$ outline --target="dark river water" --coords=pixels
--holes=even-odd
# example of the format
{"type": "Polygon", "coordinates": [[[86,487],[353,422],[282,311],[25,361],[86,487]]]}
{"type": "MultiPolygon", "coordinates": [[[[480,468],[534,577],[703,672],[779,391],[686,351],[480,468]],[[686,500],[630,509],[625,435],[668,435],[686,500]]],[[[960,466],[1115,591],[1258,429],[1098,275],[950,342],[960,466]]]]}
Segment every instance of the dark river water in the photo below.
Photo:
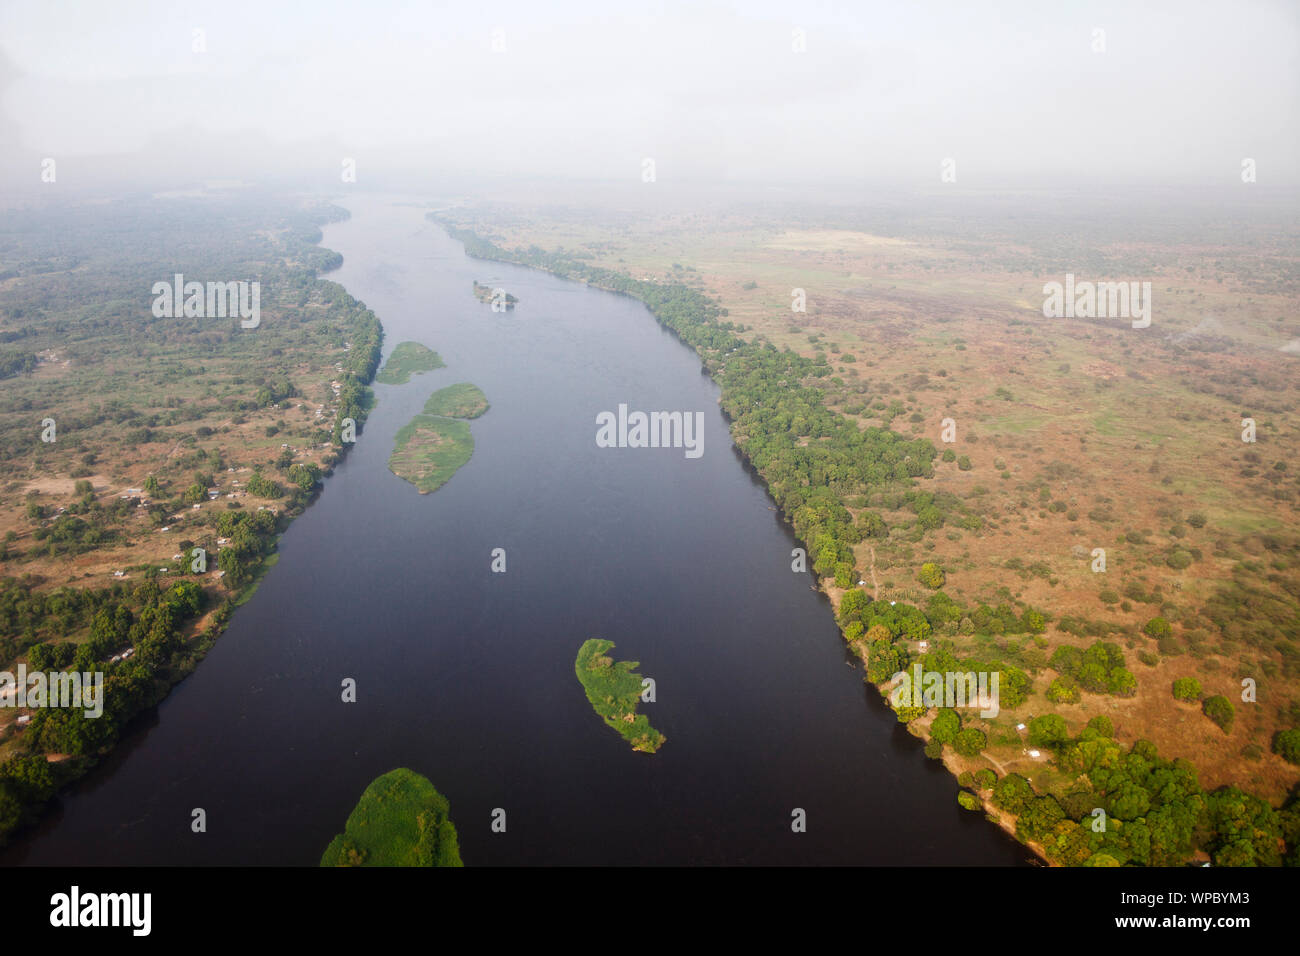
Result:
{"type": "Polygon", "coordinates": [[[398,766],[421,772],[449,798],[465,864],[1016,864],[1029,855],[993,825],[956,804],[957,784],[891,716],[844,649],[827,600],[789,567],[796,540],[732,447],[714,386],[696,358],[635,301],[521,268],[473,260],[416,208],[368,198],[351,203],[352,220],[325,228],[324,244],[346,257],[334,278],[375,311],[385,327],[385,354],[400,341],[417,340],[440,352],[448,366],[399,386],[375,385],[378,401],[357,446],[279,543],[280,560],[199,667],[31,832],[0,859],[29,864],[315,864],[371,779],[398,766]],[[396,434],[435,389],[464,380],[482,387],[493,407],[472,425],[474,457],[442,490],[423,496],[385,467],[396,434]],[[575,652],[587,637],[605,637],[656,682],[656,702],[640,706],[668,740],[656,755],[636,753],[594,714],[574,673],[575,652]],[[597,448],[596,415],[628,409],[704,412],[703,456],[690,460],[681,449],[597,448]],[[505,287],[521,300],[514,312],[495,314],[471,294],[474,279],[505,287]],[[191,832],[192,809],[206,810],[207,832],[191,832]],[[341,681],[357,681],[357,702],[341,702],[341,681]],[[506,573],[490,571],[494,548],[506,550],[506,573]],[[793,809],[806,811],[806,833],[791,832],[793,809]],[[491,832],[494,809],[506,810],[506,832],[491,832]]]}

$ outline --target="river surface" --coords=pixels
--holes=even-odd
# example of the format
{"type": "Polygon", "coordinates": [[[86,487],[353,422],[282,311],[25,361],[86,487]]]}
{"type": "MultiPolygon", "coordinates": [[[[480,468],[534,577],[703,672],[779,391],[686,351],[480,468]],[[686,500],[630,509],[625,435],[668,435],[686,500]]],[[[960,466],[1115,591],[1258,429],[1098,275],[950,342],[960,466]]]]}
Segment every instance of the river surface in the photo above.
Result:
{"type": "Polygon", "coordinates": [[[957,784],[890,715],[842,644],[827,599],[790,567],[795,538],[731,445],[714,386],[693,352],[660,327],[641,303],[523,268],[473,260],[419,209],[374,198],[351,201],[352,220],[325,228],[324,244],[345,256],[333,278],[376,312],[385,327],[385,352],[410,339],[437,349],[448,366],[399,386],[375,385],[378,402],[358,443],[313,504],[279,540],[279,561],[194,673],[134,725],[114,753],[62,797],[40,826],[5,852],[2,862],[40,864],[315,864],[371,779],[398,766],[424,773],[449,800],[465,864],[1017,864],[1029,854],[991,823],[957,806],[957,784]],[[395,434],[437,388],[464,380],[482,387],[492,409],[473,423],[474,457],[444,488],[425,496],[386,469],[395,434]],[[636,753],[591,710],[573,670],[578,647],[589,637],[606,637],[656,683],[656,701],[640,707],[668,740],[656,755],[636,753]],[[596,415],[627,407],[704,413],[703,456],[692,460],[680,449],[597,448],[596,415]],[[471,295],[474,279],[505,288],[521,300],[513,312],[495,313],[471,295]],[[341,701],[343,679],[356,679],[357,702],[341,701]],[[495,548],[506,549],[506,573],[490,571],[495,548]],[[206,811],[206,833],[191,831],[193,809],[206,811]],[[806,832],[791,831],[795,808],[806,813],[806,832]],[[505,833],[490,828],[497,808],[505,810],[505,833]]]}

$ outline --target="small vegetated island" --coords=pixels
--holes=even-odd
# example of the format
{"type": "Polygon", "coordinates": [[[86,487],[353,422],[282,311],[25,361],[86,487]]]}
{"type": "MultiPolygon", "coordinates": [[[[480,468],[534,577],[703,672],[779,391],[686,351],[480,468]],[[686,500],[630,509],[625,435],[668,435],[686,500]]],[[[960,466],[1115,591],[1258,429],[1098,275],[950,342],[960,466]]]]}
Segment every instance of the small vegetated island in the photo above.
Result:
{"type": "Polygon", "coordinates": [[[366,789],[346,822],[344,832],[335,836],[321,858],[320,866],[462,867],[456,830],[449,817],[449,802],[425,777],[408,769],[395,769],[377,778],[366,789]]]}
{"type": "Polygon", "coordinates": [[[580,648],[575,664],[575,671],[595,712],[630,743],[635,751],[654,753],[661,747],[666,738],[651,726],[645,716],[636,713],[636,706],[643,689],[641,675],[634,672],[639,662],[631,661],[615,662],[605,653],[616,645],[610,640],[588,639],[580,648]]]}
{"type": "Polygon", "coordinates": [[[437,391],[428,399],[422,413],[416,416],[396,434],[394,450],[389,461],[390,471],[415,485],[421,494],[431,493],[446,483],[472,456],[474,445],[467,419],[477,418],[488,410],[489,404],[481,390],[469,383],[460,383],[437,391]]]}
{"type": "MultiPolygon", "coordinates": [[[[475,297],[481,302],[490,304],[494,298],[494,293],[500,288],[495,286],[480,284],[476,279],[473,284],[473,289],[475,297]]],[[[505,309],[512,309],[518,301],[517,297],[502,290],[505,309]]]]}
{"type": "Polygon", "coordinates": [[[412,375],[445,367],[444,363],[438,353],[419,343],[407,341],[400,343],[396,346],[382,369],[376,377],[376,381],[383,384],[399,385],[407,383],[412,375]]]}

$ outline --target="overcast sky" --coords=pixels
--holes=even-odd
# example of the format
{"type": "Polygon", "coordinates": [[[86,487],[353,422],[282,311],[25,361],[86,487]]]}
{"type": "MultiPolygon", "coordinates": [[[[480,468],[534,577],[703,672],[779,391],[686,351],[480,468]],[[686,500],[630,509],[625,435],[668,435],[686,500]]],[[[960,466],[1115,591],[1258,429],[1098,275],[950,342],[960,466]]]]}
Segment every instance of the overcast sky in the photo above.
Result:
{"type": "Polygon", "coordinates": [[[1254,158],[1260,182],[1296,187],[1300,172],[1300,2],[1066,2],[1058,0],[863,3],[556,0],[549,2],[199,2],[0,0],[0,142],[6,175],[27,175],[34,158],[55,157],[63,170],[167,171],[236,179],[281,173],[338,177],[343,156],[355,158],[360,182],[370,172],[410,167],[441,173],[640,180],[643,158],[655,159],[657,179],[939,182],[942,160],[953,158],[959,184],[1069,184],[1100,181],[1211,184],[1239,183],[1242,158],[1254,158]],[[806,35],[806,52],[794,51],[796,28],[806,35]]]}

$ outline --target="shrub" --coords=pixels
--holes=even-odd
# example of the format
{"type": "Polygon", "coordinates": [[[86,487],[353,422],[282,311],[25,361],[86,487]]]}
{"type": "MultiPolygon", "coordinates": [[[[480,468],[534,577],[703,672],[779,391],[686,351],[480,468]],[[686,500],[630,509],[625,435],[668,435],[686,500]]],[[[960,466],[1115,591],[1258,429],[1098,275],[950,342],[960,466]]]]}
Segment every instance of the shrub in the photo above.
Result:
{"type": "Polygon", "coordinates": [[[959,457],[957,462],[959,471],[971,471],[973,466],[968,456],[963,455],[959,457]]]}
{"type": "Polygon", "coordinates": [[[1114,732],[1113,721],[1108,715],[1098,715],[1088,720],[1087,729],[1092,730],[1101,736],[1109,738],[1113,738],[1114,732]]]}
{"type": "Polygon", "coordinates": [[[991,768],[983,768],[975,773],[974,780],[975,786],[982,790],[988,790],[993,788],[998,780],[996,774],[991,768]]]}
{"type": "Polygon", "coordinates": [[[1113,668],[1108,677],[1108,690],[1111,695],[1121,697],[1132,697],[1136,695],[1137,689],[1137,683],[1133,674],[1125,668],[1113,668]]]}
{"type": "Polygon", "coordinates": [[[1187,702],[1199,700],[1202,693],[1202,686],[1198,679],[1190,677],[1175,679],[1172,685],[1172,692],[1175,699],[1187,702]]]}
{"type": "Polygon", "coordinates": [[[980,810],[983,805],[979,798],[973,794],[963,790],[958,793],[958,801],[961,806],[967,810],[976,811],[980,810]]]}
{"type": "Polygon", "coordinates": [[[924,752],[928,758],[937,760],[942,757],[943,749],[943,744],[935,740],[931,740],[925,745],[924,752]]]}
{"type": "Polygon", "coordinates": [[[1171,636],[1172,632],[1171,626],[1167,620],[1162,617],[1153,617],[1144,625],[1143,630],[1149,637],[1159,640],[1171,636]]]}
{"type": "Polygon", "coordinates": [[[945,582],[945,575],[942,569],[936,563],[928,562],[922,565],[918,577],[921,583],[932,589],[937,589],[942,587],[945,582]]]}
{"type": "Polygon", "coordinates": [[[1081,694],[1077,682],[1067,674],[1053,680],[1046,691],[1047,699],[1055,703],[1075,703],[1079,701],[1081,694]]]}
{"type": "Polygon", "coordinates": [[[1204,703],[1203,708],[1205,715],[1221,728],[1225,733],[1229,732],[1235,713],[1233,706],[1225,696],[1217,695],[1207,699],[1204,703]]]}
{"type": "Polygon", "coordinates": [[[1273,743],[1273,751],[1290,764],[1300,765],[1300,728],[1298,728],[1276,733],[1273,743]]]}

